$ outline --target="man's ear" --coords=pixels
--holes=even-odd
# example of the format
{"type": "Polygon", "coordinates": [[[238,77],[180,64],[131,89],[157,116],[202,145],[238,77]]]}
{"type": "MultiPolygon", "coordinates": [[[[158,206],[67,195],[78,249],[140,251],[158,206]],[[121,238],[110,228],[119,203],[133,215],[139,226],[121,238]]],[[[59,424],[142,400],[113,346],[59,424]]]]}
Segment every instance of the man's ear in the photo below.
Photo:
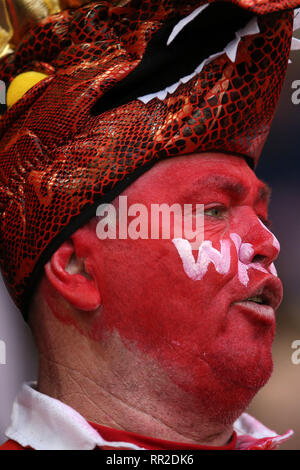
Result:
{"type": "MultiPolygon", "coordinates": [[[[59,247],[45,267],[45,272],[48,280],[55,289],[60,293],[62,297],[70,303],[74,308],[85,311],[93,311],[99,308],[101,304],[101,296],[96,281],[90,273],[86,271],[86,265],[85,260],[79,259],[76,253],[76,248],[71,237],[71,240],[66,241],[59,247]]],[[[76,237],[74,240],[76,242],[76,237]]]]}

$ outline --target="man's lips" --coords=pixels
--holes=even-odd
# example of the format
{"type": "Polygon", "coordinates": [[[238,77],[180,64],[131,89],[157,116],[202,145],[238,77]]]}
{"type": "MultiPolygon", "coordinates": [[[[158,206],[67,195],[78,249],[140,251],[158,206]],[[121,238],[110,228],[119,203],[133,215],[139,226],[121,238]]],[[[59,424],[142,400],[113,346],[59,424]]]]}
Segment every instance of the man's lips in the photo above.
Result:
{"type": "Polygon", "coordinates": [[[239,301],[241,302],[236,302],[232,305],[239,307],[249,315],[249,314],[259,320],[265,322],[263,323],[273,324],[275,319],[275,311],[271,306],[264,304],[260,304],[250,301],[239,301]]]}
{"type": "Polygon", "coordinates": [[[275,318],[275,312],[282,300],[282,286],[281,282],[278,278],[272,277],[251,288],[243,299],[237,300],[232,305],[237,305],[256,317],[269,322],[273,322],[275,318]]]}

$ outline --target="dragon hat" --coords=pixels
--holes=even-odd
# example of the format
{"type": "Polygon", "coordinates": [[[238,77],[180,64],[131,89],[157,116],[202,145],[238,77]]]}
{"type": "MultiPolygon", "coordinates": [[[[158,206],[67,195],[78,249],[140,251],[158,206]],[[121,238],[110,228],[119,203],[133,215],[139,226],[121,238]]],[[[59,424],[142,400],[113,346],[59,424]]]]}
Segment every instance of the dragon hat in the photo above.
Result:
{"type": "Polygon", "coordinates": [[[41,276],[41,269],[63,240],[96,213],[96,206],[101,202],[112,200],[142,173],[161,159],[198,152],[215,151],[243,156],[251,166],[255,167],[268,134],[285,76],[293,32],[294,8],[300,7],[300,0],[234,0],[230,1],[172,0],[134,0],[89,2],[77,0],[56,1],[0,0],[0,13],[7,23],[0,30],[0,42],[11,26],[13,33],[2,46],[0,65],[0,81],[7,91],[7,106],[0,119],[0,264],[8,289],[19,308],[25,313],[34,286],[41,276]],[[29,75],[40,78],[19,94],[29,75]]]}

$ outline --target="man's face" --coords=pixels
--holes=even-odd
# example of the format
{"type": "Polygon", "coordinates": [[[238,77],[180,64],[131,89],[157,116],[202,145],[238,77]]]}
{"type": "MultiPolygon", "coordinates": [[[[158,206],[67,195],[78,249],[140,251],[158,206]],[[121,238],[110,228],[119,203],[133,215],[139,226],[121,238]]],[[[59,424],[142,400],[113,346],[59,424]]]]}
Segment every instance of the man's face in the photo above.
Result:
{"type": "Polygon", "coordinates": [[[94,251],[93,268],[97,273],[103,302],[101,316],[94,328],[94,337],[98,339],[117,330],[125,345],[132,350],[151,357],[173,382],[192,395],[207,394],[208,401],[211,393],[222,396],[224,400],[236,399],[233,389],[244,395],[245,401],[250,400],[257,391],[268,379],[272,370],[271,348],[275,326],[274,310],[278,307],[282,296],[282,287],[272,265],[279,252],[278,242],[265,226],[267,217],[268,189],[255,175],[242,158],[220,154],[194,155],[170,159],[160,163],[141,177],[125,191],[128,207],[135,203],[143,204],[150,209],[151,204],[204,204],[204,240],[212,243],[208,251],[209,263],[198,279],[190,273],[188,267],[197,261],[198,250],[193,250],[194,260],[184,263],[185,253],[171,240],[97,240],[94,251]],[[213,249],[221,253],[221,241],[228,249],[220,259],[221,269],[217,262],[213,249]]]}

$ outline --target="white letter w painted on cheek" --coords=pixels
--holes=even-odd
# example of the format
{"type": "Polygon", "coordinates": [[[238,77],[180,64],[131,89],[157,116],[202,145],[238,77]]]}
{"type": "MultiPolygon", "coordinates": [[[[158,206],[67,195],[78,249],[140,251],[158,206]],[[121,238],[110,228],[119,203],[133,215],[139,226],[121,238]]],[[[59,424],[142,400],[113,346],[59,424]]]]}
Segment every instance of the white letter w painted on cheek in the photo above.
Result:
{"type": "Polygon", "coordinates": [[[204,241],[200,246],[198,252],[198,258],[196,263],[193,254],[191,245],[187,239],[177,238],[172,240],[179,254],[182,261],[184,270],[188,277],[193,280],[201,280],[206,273],[210,263],[213,263],[217,272],[221,274],[226,274],[229,272],[231,260],[230,253],[230,244],[229,240],[220,240],[220,251],[212,247],[212,241],[204,241]]]}
{"type": "MultiPolygon", "coordinates": [[[[221,274],[226,274],[230,271],[231,259],[230,247],[231,243],[229,240],[220,240],[220,251],[212,247],[212,242],[207,240],[202,243],[199,248],[197,262],[195,262],[190,242],[187,239],[177,238],[172,240],[179,254],[182,261],[184,270],[188,277],[193,280],[201,280],[207,272],[209,264],[213,263],[217,272],[221,274]]],[[[276,270],[273,262],[269,267],[269,271],[261,264],[257,262],[251,262],[254,251],[252,244],[248,243],[242,243],[241,237],[235,233],[231,233],[230,237],[236,249],[238,266],[238,276],[239,280],[243,285],[247,286],[249,282],[249,277],[248,272],[250,268],[272,275],[277,276],[276,270]]],[[[276,239],[273,243],[276,249],[278,243],[276,239]]]]}

